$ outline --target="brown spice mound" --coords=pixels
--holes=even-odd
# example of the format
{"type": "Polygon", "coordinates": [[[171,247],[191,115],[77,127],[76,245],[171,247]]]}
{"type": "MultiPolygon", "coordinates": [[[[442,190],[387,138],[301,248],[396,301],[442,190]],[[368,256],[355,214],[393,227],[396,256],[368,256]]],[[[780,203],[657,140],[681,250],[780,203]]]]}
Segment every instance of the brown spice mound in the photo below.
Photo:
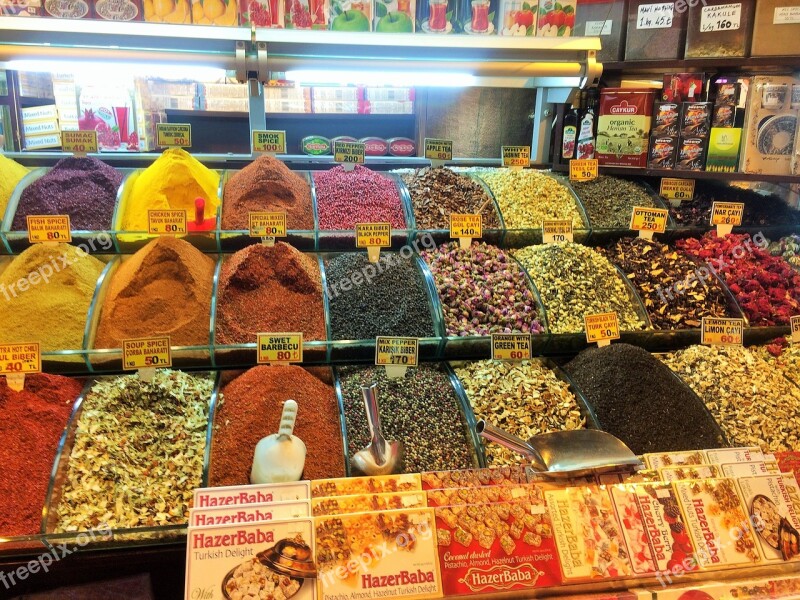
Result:
{"type": "Polygon", "coordinates": [[[287,211],[287,230],[314,230],[314,224],[310,185],[306,180],[292,171],[283,163],[275,158],[263,155],[230,178],[225,186],[222,213],[222,229],[227,230],[243,230],[249,227],[248,213],[258,211],[287,211]]]}
{"type": "Polygon", "coordinates": [[[344,477],[344,453],[338,406],[333,388],[327,385],[301,367],[293,366],[260,366],[248,370],[225,386],[222,391],[223,400],[216,413],[210,460],[209,485],[214,486],[248,485],[255,447],[260,439],[277,431],[284,401],[290,399],[297,400],[299,407],[294,433],[307,445],[307,454],[303,478],[310,479],[344,477]]]}
{"type": "Polygon", "coordinates": [[[176,238],[162,237],[149,243],[120,265],[112,278],[102,310],[94,347],[99,348],[119,348],[123,339],[170,335],[172,346],[208,345],[212,284],[215,262],[187,242],[176,238]]]}
{"type": "Polygon", "coordinates": [[[232,255],[223,265],[219,279],[216,342],[222,344],[255,343],[258,332],[302,331],[306,340],[322,340],[326,339],[321,278],[318,262],[313,256],[305,254],[282,242],[278,242],[273,248],[260,245],[250,246],[232,255]]]}

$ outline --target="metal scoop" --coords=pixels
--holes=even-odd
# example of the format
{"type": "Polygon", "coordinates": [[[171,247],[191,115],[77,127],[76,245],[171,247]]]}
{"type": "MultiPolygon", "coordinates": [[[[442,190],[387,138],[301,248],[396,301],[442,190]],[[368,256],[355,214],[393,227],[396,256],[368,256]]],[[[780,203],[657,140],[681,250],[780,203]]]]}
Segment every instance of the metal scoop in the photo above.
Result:
{"type": "Polygon", "coordinates": [[[480,435],[528,458],[531,463],[530,467],[532,471],[554,478],[565,478],[591,474],[637,470],[643,468],[643,464],[625,444],[613,435],[596,429],[588,429],[552,432],[535,436],[526,441],[482,420],[476,424],[476,432],[480,435]]]}
{"type": "Polygon", "coordinates": [[[298,408],[297,401],[289,399],[284,404],[278,433],[262,438],[258,443],[255,449],[250,478],[252,484],[258,484],[296,481],[300,480],[303,472],[307,450],[304,442],[297,437],[292,435],[296,419],[298,408]]]}
{"type": "Polygon", "coordinates": [[[364,399],[367,419],[371,435],[371,443],[365,448],[355,453],[351,459],[352,470],[358,474],[373,476],[391,474],[399,472],[402,464],[403,450],[402,443],[395,441],[388,441],[382,436],[376,391],[377,387],[376,382],[368,386],[361,386],[362,394],[364,399]]]}

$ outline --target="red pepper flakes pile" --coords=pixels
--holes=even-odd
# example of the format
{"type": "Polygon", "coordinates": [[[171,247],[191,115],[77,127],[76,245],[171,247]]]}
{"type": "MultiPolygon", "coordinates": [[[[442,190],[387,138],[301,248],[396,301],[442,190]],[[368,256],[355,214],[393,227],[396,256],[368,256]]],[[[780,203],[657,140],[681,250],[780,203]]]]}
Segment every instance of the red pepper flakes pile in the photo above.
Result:
{"type": "Polygon", "coordinates": [[[82,391],[83,383],[79,380],[53,375],[42,374],[26,376],[24,391],[15,392],[8,388],[4,377],[0,377],[0,498],[4,499],[0,513],[0,536],[32,535],[40,532],[43,507],[58,444],[71,412],[74,402],[82,391]]]}
{"type": "Polygon", "coordinates": [[[717,237],[716,232],[712,230],[701,238],[680,240],[675,244],[678,248],[700,261],[705,261],[724,277],[725,281],[747,316],[752,326],[788,325],[791,315],[800,314],[800,276],[783,258],[772,256],[747,235],[730,234],[722,238],[717,237]]]}

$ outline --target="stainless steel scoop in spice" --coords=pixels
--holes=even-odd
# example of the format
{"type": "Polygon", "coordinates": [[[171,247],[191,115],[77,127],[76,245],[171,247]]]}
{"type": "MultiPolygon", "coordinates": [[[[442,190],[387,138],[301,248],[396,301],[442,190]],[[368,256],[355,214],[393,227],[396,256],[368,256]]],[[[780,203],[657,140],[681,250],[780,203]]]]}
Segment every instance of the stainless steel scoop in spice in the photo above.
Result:
{"type": "Polygon", "coordinates": [[[373,383],[368,386],[360,386],[364,400],[368,425],[371,435],[371,443],[365,448],[355,453],[351,459],[352,470],[358,474],[373,476],[392,474],[397,472],[401,469],[403,453],[403,447],[401,443],[396,441],[386,441],[382,434],[376,390],[377,384],[373,383]]]}
{"type": "Polygon", "coordinates": [[[591,473],[604,473],[622,471],[635,471],[645,466],[624,443],[614,436],[603,431],[592,429],[557,431],[534,436],[526,441],[480,419],[474,428],[478,434],[528,458],[531,463],[531,471],[555,478],[563,478],[583,475],[591,473]]]}

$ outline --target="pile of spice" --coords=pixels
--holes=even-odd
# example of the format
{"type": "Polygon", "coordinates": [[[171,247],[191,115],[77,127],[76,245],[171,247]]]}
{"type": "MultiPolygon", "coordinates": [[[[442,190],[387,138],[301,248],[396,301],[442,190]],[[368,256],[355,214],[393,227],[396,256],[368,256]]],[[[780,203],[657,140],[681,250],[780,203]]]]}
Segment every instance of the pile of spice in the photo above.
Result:
{"type": "Polygon", "coordinates": [[[77,350],[83,347],[85,325],[97,280],[104,267],[103,263],[75,247],[67,244],[34,244],[16,257],[0,275],[0,295],[3,299],[0,323],[0,338],[6,343],[40,342],[42,351],[77,350]]]}
{"type": "Polygon", "coordinates": [[[249,226],[249,212],[272,211],[286,212],[286,225],[288,230],[314,230],[314,223],[310,184],[305,179],[292,171],[281,161],[270,156],[262,155],[243,169],[233,174],[225,185],[222,209],[222,230],[247,230],[249,226]]]}
{"type": "Polygon", "coordinates": [[[396,253],[382,253],[379,263],[371,264],[364,253],[339,254],[325,264],[332,339],[338,340],[354,340],[371,339],[378,335],[421,337],[431,337],[435,334],[428,293],[423,276],[414,256],[406,258],[396,253]]]}
{"type": "Polygon", "coordinates": [[[25,188],[22,192],[12,224],[12,229],[16,231],[27,230],[27,215],[69,215],[71,229],[93,231],[111,229],[114,209],[118,190],[122,182],[123,176],[119,171],[95,158],[87,157],[68,157],[58,161],[51,170],[25,188]]]}
{"type": "Polygon", "coordinates": [[[682,201],[679,206],[670,206],[670,213],[678,226],[710,227],[712,205],[714,201],[742,203],[745,205],[742,220],[742,226],[782,226],[800,222],[800,213],[790,207],[778,196],[771,194],[763,194],[753,190],[706,181],[698,180],[695,185],[694,195],[692,201],[682,201]]]}
{"type": "Polygon", "coordinates": [[[162,155],[139,175],[127,197],[127,202],[122,219],[122,229],[130,231],[148,231],[148,210],[158,210],[179,209],[186,210],[189,217],[195,215],[195,200],[199,197],[205,200],[205,219],[211,218],[215,215],[220,203],[218,197],[219,175],[216,171],[210,170],[181,148],[171,148],[164,151],[162,155]]]}
{"type": "Polygon", "coordinates": [[[120,348],[122,340],[169,335],[173,346],[206,346],[209,342],[210,309],[215,262],[184,240],[168,237],[161,237],[152,241],[122,263],[113,274],[102,309],[95,342],[95,348],[120,348]]]}
{"type": "Polygon", "coordinates": [[[499,169],[479,172],[481,179],[485,181],[496,198],[506,225],[510,229],[541,228],[543,219],[572,219],[574,229],[587,227],[583,222],[574,198],[567,188],[552,177],[531,169],[516,171],[508,169],[499,169]]]}
{"type": "Polygon", "coordinates": [[[654,328],[663,330],[699,328],[703,317],[736,317],[727,307],[725,294],[719,281],[707,271],[700,271],[700,265],[667,244],[641,238],[623,238],[604,251],[605,255],[624,272],[639,294],[654,328]]]}
{"type": "MultiPolygon", "coordinates": [[[[586,421],[567,383],[561,380],[541,362],[536,360],[513,363],[500,361],[485,360],[456,366],[455,371],[464,388],[476,418],[481,419],[525,440],[537,435],[553,431],[578,429],[585,427],[586,421]]],[[[518,464],[522,459],[520,455],[498,444],[482,439],[488,466],[509,466],[518,464]]]]}
{"type": "Polygon", "coordinates": [[[422,253],[433,275],[443,307],[444,317],[448,336],[488,335],[492,333],[540,333],[544,330],[537,316],[535,297],[522,270],[513,258],[497,247],[483,243],[473,243],[468,249],[461,249],[456,241],[422,253]]]}
{"type": "Polygon", "coordinates": [[[28,174],[29,170],[25,167],[10,159],[0,154],[0,221],[5,213],[7,205],[16,187],[23,178],[28,174]]]}
{"type": "MultiPolygon", "coordinates": [[[[740,347],[703,346],[697,345],[662,357],[664,362],[698,393],[721,426],[732,443],[739,446],[759,446],[766,452],[797,449],[800,429],[800,389],[793,383],[750,350],[740,347]]],[[[708,448],[712,446],[695,446],[708,448]]]]}
{"type": "Polygon", "coordinates": [[[319,226],[321,230],[353,230],[356,223],[381,222],[389,222],[393,229],[402,229],[406,227],[399,191],[393,179],[356,164],[354,171],[347,172],[341,165],[327,171],[318,171],[313,174],[318,206],[319,226]]]}
{"type": "Polygon", "coordinates": [[[0,512],[0,532],[4,536],[17,536],[38,534],[41,530],[42,510],[45,503],[50,476],[61,436],[66,425],[74,403],[84,386],[81,381],[55,375],[38,374],[26,376],[24,391],[16,392],[8,388],[4,377],[0,379],[0,435],[2,439],[0,446],[0,493],[3,499],[3,508],[0,512]]]}
{"type": "Polygon", "coordinates": [[[405,454],[404,472],[415,473],[425,471],[463,469],[474,467],[473,452],[456,394],[443,367],[425,364],[407,371],[404,378],[389,380],[383,367],[344,367],[339,371],[348,437],[348,453],[350,457],[370,443],[371,437],[367,423],[361,388],[374,382],[378,384],[377,391],[382,429],[385,439],[403,443],[405,454]]]}
{"type": "Polygon", "coordinates": [[[424,230],[449,229],[450,224],[449,220],[450,214],[481,214],[483,229],[499,228],[500,222],[491,198],[482,185],[469,176],[455,172],[445,167],[414,169],[403,174],[402,178],[408,189],[413,207],[416,226],[424,230]]]}
{"type": "Polygon", "coordinates": [[[344,453],[338,404],[332,387],[299,366],[258,366],[243,373],[225,385],[222,391],[222,402],[216,411],[212,440],[209,476],[209,486],[248,485],[254,450],[260,439],[276,432],[280,421],[284,402],[289,399],[297,400],[298,411],[294,432],[306,445],[307,453],[303,478],[310,479],[341,477],[345,476],[344,453]]]}
{"type": "Polygon", "coordinates": [[[582,182],[571,182],[572,186],[582,203],[587,213],[592,227],[611,229],[628,229],[630,223],[633,207],[656,207],[655,202],[646,189],[637,183],[623,179],[609,176],[602,175],[592,181],[582,182]]]}
{"type": "Polygon", "coordinates": [[[608,312],[617,312],[621,330],[640,330],[645,328],[645,323],[638,314],[632,302],[629,289],[620,274],[605,256],[590,248],[574,243],[565,243],[531,246],[515,251],[514,256],[522,263],[539,291],[547,316],[551,333],[576,333],[584,331],[584,315],[608,312]]]}
{"type": "Polygon", "coordinates": [[[759,234],[751,239],[749,235],[730,234],[721,238],[713,230],[699,239],[689,238],[675,242],[678,248],[699,261],[703,261],[721,275],[747,316],[751,326],[787,325],[792,315],[800,314],[800,276],[783,258],[772,256],[765,250],[766,242],[759,234]]]}
{"type": "Polygon", "coordinates": [[[259,332],[303,332],[305,340],[326,340],[321,277],[318,263],[314,255],[304,254],[282,242],[277,242],[273,248],[259,244],[247,247],[226,259],[221,269],[217,297],[216,340],[218,344],[238,344],[255,342],[259,332]]]}
{"type": "Polygon", "coordinates": [[[727,445],[719,432],[719,428],[702,403],[688,387],[682,384],[664,364],[643,349],[627,344],[615,343],[605,347],[595,347],[585,350],[563,367],[592,407],[601,429],[619,438],[636,454],[651,452],[665,452],[723,447],[727,445]]]}
{"type": "Polygon", "coordinates": [[[214,383],[211,376],[164,370],[156,373],[151,383],[143,382],[138,375],[104,378],[95,383],[84,399],[78,420],[60,500],[56,509],[57,521],[56,532],[77,531],[103,526],[113,529],[186,524],[194,489],[202,486],[203,465],[207,431],[209,405],[214,383]]]}
{"type": "Polygon", "coordinates": [[[800,235],[793,234],[776,241],[769,244],[768,251],[772,256],[777,256],[781,257],[796,271],[800,271],[800,235]]]}

